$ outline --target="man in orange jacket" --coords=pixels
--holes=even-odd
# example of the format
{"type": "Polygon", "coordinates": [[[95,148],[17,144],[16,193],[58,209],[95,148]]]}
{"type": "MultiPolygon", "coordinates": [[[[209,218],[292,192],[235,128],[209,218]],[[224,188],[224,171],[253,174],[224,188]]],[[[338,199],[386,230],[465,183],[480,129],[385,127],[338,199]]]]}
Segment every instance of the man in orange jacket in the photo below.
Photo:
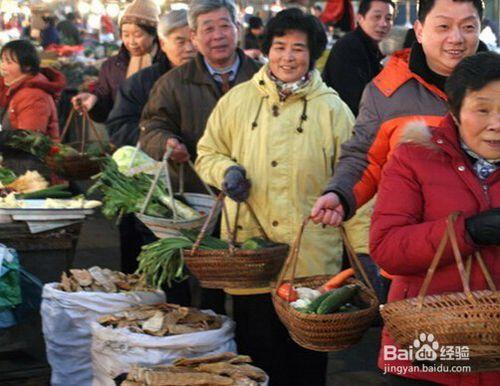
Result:
{"type": "Polygon", "coordinates": [[[398,142],[402,128],[412,121],[424,121],[431,126],[436,126],[447,111],[446,96],[443,90],[445,81],[460,60],[486,48],[479,40],[480,26],[484,8],[482,0],[421,0],[417,20],[414,25],[417,41],[412,48],[396,52],[382,71],[364,90],[352,138],[343,144],[341,157],[335,173],[325,190],[325,194],[318,199],[312,209],[311,214],[314,222],[335,226],[352,217],[358,208],[371,199],[376,193],[382,169],[398,142]]]}

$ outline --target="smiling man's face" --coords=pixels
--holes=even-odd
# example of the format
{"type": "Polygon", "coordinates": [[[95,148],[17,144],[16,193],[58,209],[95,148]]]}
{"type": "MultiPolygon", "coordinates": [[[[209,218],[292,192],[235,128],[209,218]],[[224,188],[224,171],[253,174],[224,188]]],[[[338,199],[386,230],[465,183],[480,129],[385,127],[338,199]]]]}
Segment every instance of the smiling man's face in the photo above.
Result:
{"type": "Polygon", "coordinates": [[[444,76],[449,76],[458,63],[464,58],[476,53],[479,44],[480,20],[478,13],[472,2],[447,0],[436,0],[434,6],[427,15],[423,23],[419,21],[415,21],[415,31],[418,42],[422,44],[423,50],[425,54],[427,63],[432,71],[444,76]]]}
{"type": "Polygon", "coordinates": [[[235,52],[237,45],[237,28],[231,19],[229,12],[226,8],[219,8],[219,9],[197,16],[197,28],[191,32],[191,37],[194,44],[198,50],[212,67],[219,68],[224,68],[229,66],[233,63],[235,52]]]}

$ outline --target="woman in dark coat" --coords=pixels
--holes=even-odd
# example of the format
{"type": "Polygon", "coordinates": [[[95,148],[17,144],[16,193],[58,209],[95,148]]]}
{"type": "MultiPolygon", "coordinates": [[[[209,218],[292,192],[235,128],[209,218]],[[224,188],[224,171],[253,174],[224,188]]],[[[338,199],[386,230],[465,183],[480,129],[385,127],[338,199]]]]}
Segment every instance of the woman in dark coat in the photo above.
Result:
{"type": "Polygon", "coordinates": [[[82,93],[75,96],[71,101],[76,109],[85,108],[93,120],[97,122],[105,122],[113,107],[119,86],[123,81],[142,69],[148,67],[153,63],[157,62],[163,54],[159,47],[156,31],[159,18],[160,10],[153,0],[136,0],[127,7],[120,21],[120,35],[123,43],[118,54],[113,56],[103,63],[95,89],[92,93],[82,93]]]}

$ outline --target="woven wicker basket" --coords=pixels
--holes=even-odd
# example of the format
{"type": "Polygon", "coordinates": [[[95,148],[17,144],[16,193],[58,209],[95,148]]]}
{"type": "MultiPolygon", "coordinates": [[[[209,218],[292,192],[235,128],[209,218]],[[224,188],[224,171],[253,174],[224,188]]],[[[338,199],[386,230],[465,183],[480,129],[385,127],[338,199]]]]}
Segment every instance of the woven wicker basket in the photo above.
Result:
{"type": "MultiPolygon", "coordinates": [[[[86,145],[93,141],[86,141],[86,134],[87,122],[97,139],[96,143],[100,145],[102,149],[102,155],[104,156],[106,152],[106,148],[86,110],[82,110],[82,120],[80,129],[81,135],[81,141],[68,144],[79,151],[80,154],[63,157],[50,155],[46,157],[44,161],[51,170],[60,177],[70,181],[77,180],[85,180],[100,172],[100,163],[98,157],[91,157],[84,153],[86,145]]],[[[75,115],[76,110],[73,108],[70,113],[67,120],[61,136],[61,142],[66,135],[71,121],[75,115]]]]}
{"type": "MultiPolygon", "coordinates": [[[[270,281],[275,280],[284,262],[289,249],[287,244],[279,244],[272,247],[253,250],[245,250],[234,248],[234,242],[236,238],[239,204],[233,233],[228,230],[232,237],[229,250],[202,250],[198,249],[200,241],[205,236],[206,226],[214,215],[212,210],[195,244],[191,250],[184,250],[183,254],[186,265],[192,274],[199,280],[202,287],[207,288],[252,288],[269,286],[270,281]]],[[[252,208],[246,203],[248,208],[264,238],[270,240],[257,218],[252,208]]],[[[222,202],[224,196],[222,192],[217,199],[222,202]]],[[[223,212],[227,220],[227,214],[223,203],[223,212]]]]}
{"type": "MultiPolygon", "coordinates": [[[[46,156],[45,161],[46,165],[56,174],[60,177],[70,181],[77,180],[85,180],[100,172],[100,164],[98,159],[92,158],[84,154],[81,154],[73,156],[69,156],[62,159],[58,159],[53,156],[46,156]]],[[[75,143],[75,147],[79,145],[79,143],[75,143]]]]}
{"type": "Polygon", "coordinates": [[[289,255],[272,292],[272,298],[275,309],[278,316],[287,329],[294,342],[307,349],[323,352],[336,351],[342,350],[356,343],[361,339],[363,334],[370,326],[378,311],[378,300],[362,266],[357,257],[342,227],[341,232],[352,266],[364,279],[369,284],[370,289],[361,281],[357,279],[348,280],[348,283],[357,284],[360,288],[355,300],[365,303],[366,308],[350,313],[337,313],[321,315],[304,313],[297,310],[286,301],[277,295],[277,289],[284,283],[289,283],[293,286],[315,288],[325,283],[331,277],[327,275],[300,278],[295,278],[295,271],[298,259],[298,253],[300,249],[300,241],[305,227],[309,219],[305,219],[302,225],[289,255]],[[291,268],[292,274],[290,280],[284,280],[287,273],[291,268]]]}
{"type": "MultiPolygon", "coordinates": [[[[220,211],[221,206],[211,188],[202,181],[208,194],[192,193],[184,193],[184,181],[183,164],[181,164],[180,183],[180,189],[179,194],[186,200],[187,204],[201,214],[196,219],[185,220],[178,217],[174,208],[173,218],[163,218],[146,215],[145,211],[151,200],[153,192],[158,183],[162,171],[164,172],[167,186],[172,202],[174,198],[168,163],[168,159],[173,149],[168,149],[163,158],[161,167],[157,169],[154,179],[140,213],[135,213],[136,217],[140,220],[159,238],[164,238],[177,237],[182,235],[181,230],[200,230],[208,218],[208,214],[214,207],[214,213],[207,225],[207,232],[210,234],[214,231],[220,211]]],[[[188,165],[196,172],[191,161],[188,161],[188,165]]]]}
{"type": "Polygon", "coordinates": [[[407,349],[421,333],[432,334],[440,346],[468,346],[470,359],[462,361],[442,361],[449,365],[470,365],[473,371],[491,370],[500,369],[500,295],[480,254],[476,252],[475,256],[491,290],[471,291],[468,278],[472,259],[467,260],[467,269],[464,269],[453,224],[457,218],[455,213],[448,218],[447,230],[439,246],[417,297],[387,304],[382,307],[381,314],[385,322],[388,332],[398,345],[407,349]],[[427,290],[449,239],[451,243],[464,289],[463,293],[448,293],[426,296],[427,290]]]}
{"type": "MultiPolygon", "coordinates": [[[[180,230],[199,230],[207,219],[210,209],[214,204],[216,200],[215,198],[206,194],[192,193],[184,193],[183,196],[190,207],[203,214],[194,220],[178,220],[155,217],[144,214],[138,213],[135,214],[137,218],[153,232],[156,237],[161,238],[177,237],[182,235],[181,234],[180,230]]],[[[207,231],[210,235],[214,230],[217,223],[217,216],[214,216],[211,220],[207,228],[207,231]]],[[[220,205],[216,211],[220,213],[220,205]]]]}

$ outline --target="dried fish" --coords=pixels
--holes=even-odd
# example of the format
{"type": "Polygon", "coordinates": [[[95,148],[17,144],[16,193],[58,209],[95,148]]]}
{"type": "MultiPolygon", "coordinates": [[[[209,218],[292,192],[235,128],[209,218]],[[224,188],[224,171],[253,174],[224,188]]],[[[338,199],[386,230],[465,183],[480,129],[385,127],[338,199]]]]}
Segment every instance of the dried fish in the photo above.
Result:
{"type": "Polygon", "coordinates": [[[181,358],[174,361],[173,364],[176,366],[190,366],[197,365],[203,363],[212,363],[224,361],[228,361],[238,357],[238,355],[234,353],[228,352],[223,353],[210,355],[204,357],[192,358],[181,358]]]}
{"type": "Polygon", "coordinates": [[[61,278],[61,282],[59,286],[60,289],[66,292],[72,292],[72,285],[71,281],[68,277],[65,272],[63,272],[61,278]]]}
{"type": "Polygon", "coordinates": [[[233,353],[222,353],[204,357],[194,358],[182,358],[175,361],[173,365],[160,365],[149,367],[145,367],[134,365],[127,376],[127,380],[136,383],[130,385],[159,386],[216,386],[220,385],[235,386],[258,386],[268,378],[265,372],[258,368],[250,365],[247,362],[252,360],[247,356],[239,356],[233,353]],[[228,362],[231,361],[240,361],[240,364],[233,364],[228,362]]]}
{"type": "Polygon", "coordinates": [[[239,377],[237,378],[247,377],[256,381],[263,382],[266,378],[265,372],[258,368],[251,365],[247,364],[234,365],[226,362],[218,362],[216,363],[202,364],[197,367],[198,370],[215,374],[222,375],[226,375],[232,377],[239,377]]]}
{"type": "Polygon", "coordinates": [[[111,326],[115,328],[127,328],[134,332],[138,332],[156,336],[162,336],[183,334],[216,329],[222,328],[222,320],[219,316],[209,314],[202,312],[198,309],[165,303],[153,305],[144,305],[130,308],[110,316],[101,317],[98,321],[104,326],[111,326]],[[184,321],[196,321],[196,323],[187,323],[184,321]]]}
{"type": "Polygon", "coordinates": [[[104,270],[103,270],[98,267],[93,267],[88,270],[88,271],[94,280],[96,282],[104,288],[106,292],[111,292],[109,293],[117,292],[117,289],[115,285],[107,276],[104,272],[104,270]]]}
{"type": "Polygon", "coordinates": [[[164,313],[161,311],[157,311],[152,317],[146,320],[142,326],[142,330],[146,333],[153,335],[158,335],[162,335],[157,333],[162,330],[164,323],[164,313]]]}
{"type": "Polygon", "coordinates": [[[58,287],[61,290],[67,292],[78,292],[82,291],[89,292],[98,292],[115,293],[121,291],[153,291],[154,289],[148,286],[145,280],[142,276],[135,274],[125,274],[121,272],[110,270],[106,268],[102,269],[99,267],[95,266],[87,270],[85,269],[71,269],[69,277],[65,272],[61,277],[61,282],[58,287]]]}
{"type": "Polygon", "coordinates": [[[70,269],[70,272],[73,277],[78,283],[81,287],[86,287],[91,285],[93,281],[92,277],[88,271],[83,269],[70,269]]]}

